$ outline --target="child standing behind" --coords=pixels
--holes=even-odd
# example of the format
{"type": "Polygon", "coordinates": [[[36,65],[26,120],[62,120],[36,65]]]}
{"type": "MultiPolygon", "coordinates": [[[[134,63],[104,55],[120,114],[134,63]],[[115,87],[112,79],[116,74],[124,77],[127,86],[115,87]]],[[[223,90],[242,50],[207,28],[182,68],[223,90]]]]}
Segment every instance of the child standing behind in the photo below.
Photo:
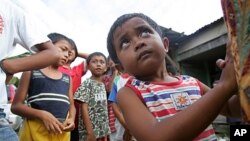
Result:
{"type": "MultiPolygon", "coordinates": [[[[102,79],[105,86],[106,91],[107,95],[107,99],[109,96],[112,88],[112,84],[114,79],[117,74],[118,71],[117,70],[115,67],[115,65],[109,56],[108,55],[107,62],[107,70],[103,76],[103,78],[102,79]]],[[[112,139],[114,134],[116,133],[115,122],[116,119],[110,102],[108,100],[108,109],[109,123],[109,127],[111,132],[109,136],[108,137],[109,140],[112,141],[113,141],[112,139]]]]}
{"type": "Polygon", "coordinates": [[[12,112],[25,118],[24,124],[19,132],[19,137],[20,141],[59,141],[70,141],[70,133],[69,131],[74,129],[75,110],[72,92],[72,84],[71,80],[69,76],[60,72],[58,69],[58,67],[65,64],[68,60],[68,56],[71,44],[67,38],[62,38],[54,43],[55,47],[59,48],[60,52],[60,59],[57,63],[40,70],[27,71],[23,73],[11,108],[12,112]],[[23,103],[28,98],[28,106],[23,103]]]}
{"type": "Polygon", "coordinates": [[[232,59],[228,51],[226,63],[221,75],[219,84],[211,90],[205,85],[193,77],[187,76],[175,76],[169,75],[166,65],[165,58],[169,43],[166,37],[162,38],[162,34],[159,25],[149,17],[140,13],[133,13],[123,15],[114,22],[108,34],[107,42],[109,54],[114,63],[121,65],[124,70],[136,78],[129,79],[125,86],[119,90],[117,97],[117,101],[125,119],[128,128],[138,141],[176,141],[199,140],[217,140],[214,131],[210,125],[220,112],[228,116],[240,116],[240,108],[238,96],[231,96],[237,92],[237,87],[232,59]]]}
{"type": "Polygon", "coordinates": [[[75,99],[82,104],[80,104],[80,110],[81,108],[79,115],[80,115],[79,122],[79,140],[82,141],[105,141],[107,140],[107,136],[110,132],[108,120],[107,99],[104,83],[103,85],[102,81],[102,77],[104,73],[106,70],[106,64],[107,64],[105,55],[99,52],[95,52],[95,53],[90,54],[87,59],[87,66],[90,71],[91,71],[92,75],[91,77],[86,79],[77,90],[74,96],[74,100],[75,99]]]}
{"type": "Polygon", "coordinates": [[[113,110],[116,118],[115,123],[116,132],[113,133],[110,139],[112,139],[109,141],[128,141],[132,140],[132,136],[130,134],[128,129],[127,131],[127,126],[123,116],[119,107],[117,104],[117,94],[120,89],[125,86],[126,82],[128,81],[131,76],[127,75],[129,74],[124,74],[120,71],[116,77],[114,79],[111,91],[108,99],[113,110]]]}

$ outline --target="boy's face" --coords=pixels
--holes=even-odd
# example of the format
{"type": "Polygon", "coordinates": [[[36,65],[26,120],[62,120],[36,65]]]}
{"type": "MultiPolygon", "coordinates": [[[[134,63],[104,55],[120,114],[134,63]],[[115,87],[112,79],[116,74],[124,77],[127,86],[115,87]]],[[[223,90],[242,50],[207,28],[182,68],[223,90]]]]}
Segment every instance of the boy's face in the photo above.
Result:
{"type": "Polygon", "coordinates": [[[67,42],[69,41],[64,40],[60,40],[54,44],[55,46],[59,48],[60,52],[60,57],[59,61],[56,66],[61,66],[67,63],[68,61],[69,55],[69,51],[71,50],[70,46],[72,46],[67,42]]]}
{"type": "Polygon", "coordinates": [[[162,66],[165,56],[167,45],[163,44],[163,42],[159,34],[146,22],[142,18],[134,17],[122,24],[122,26],[118,27],[113,34],[114,39],[113,40],[113,44],[118,57],[125,70],[127,70],[130,74],[136,76],[134,77],[142,78],[146,76],[154,75],[158,69],[162,66]]]}
{"type": "Polygon", "coordinates": [[[106,70],[106,61],[104,57],[102,56],[93,56],[90,60],[89,64],[88,65],[88,69],[91,71],[92,75],[97,76],[102,76],[106,70]]]}

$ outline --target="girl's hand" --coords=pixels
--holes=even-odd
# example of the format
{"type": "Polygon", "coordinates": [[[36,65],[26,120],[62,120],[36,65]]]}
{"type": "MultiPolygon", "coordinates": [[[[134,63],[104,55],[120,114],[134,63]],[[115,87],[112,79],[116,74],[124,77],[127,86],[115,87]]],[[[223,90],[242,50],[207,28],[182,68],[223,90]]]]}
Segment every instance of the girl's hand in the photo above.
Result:
{"type": "Polygon", "coordinates": [[[234,94],[236,93],[238,88],[236,80],[236,74],[234,66],[233,56],[232,55],[230,45],[231,45],[230,41],[227,45],[227,49],[226,56],[225,60],[219,59],[216,62],[217,66],[222,69],[222,72],[220,77],[219,82],[218,84],[223,85],[225,88],[226,89],[231,91],[229,92],[234,94]]]}
{"type": "Polygon", "coordinates": [[[221,59],[218,59],[216,62],[217,67],[220,67],[218,68],[223,69],[224,68],[226,63],[225,60],[221,59]]]}
{"type": "Polygon", "coordinates": [[[46,111],[42,111],[41,118],[41,119],[43,122],[45,126],[49,132],[56,133],[56,134],[59,133],[61,134],[64,126],[63,125],[61,122],[50,113],[46,111]]]}
{"type": "Polygon", "coordinates": [[[74,120],[71,118],[67,118],[64,122],[63,124],[64,126],[63,130],[66,131],[72,131],[75,127],[74,120]]]}

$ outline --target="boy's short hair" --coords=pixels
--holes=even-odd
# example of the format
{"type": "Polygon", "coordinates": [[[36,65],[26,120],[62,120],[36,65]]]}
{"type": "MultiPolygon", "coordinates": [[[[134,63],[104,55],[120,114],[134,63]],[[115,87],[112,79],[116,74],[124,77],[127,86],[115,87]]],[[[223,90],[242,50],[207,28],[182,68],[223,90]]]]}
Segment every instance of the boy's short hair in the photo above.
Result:
{"type": "Polygon", "coordinates": [[[114,22],[109,31],[107,39],[107,49],[111,58],[114,62],[116,64],[121,64],[118,58],[114,48],[113,41],[113,34],[117,28],[118,27],[122,26],[124,23],[132,18],[137,17],[142,19],[146,21],[160,36],[161,38],[162,36],[162,32],[159,25],[153,20],[149,17],[141,13],[128,13],[130,14],[125,14],[121,16],[114,22]]]}
{"type": "Polygon", "coordinates": [[[107,65],[107,59],[105,55],[103,53],[99,52],[94,52],[92,53],[88,56],[86,60],[88,66],[89,64],[91,59],[95,56],[103,56],[105,60],[105,61],[107,65]]]}
{"type": "Polygon", "coordinates": [[[64,40],[69,41],[69,38],[62,34],[58,33],[51,33],[47,35],[48,37],[52,42],[54,44],[57,42],[61,40],[64,40]]]}
{"type": "Polygon", "coordinates": [[[61,40],[65,40],[71,45],[71,49],[74,49],[75,51],[75,58],[70,62],[73,62],[76,58],[78,56],[78,52],[77,47],[74,41],[66,36],[62,34],[58,33],[54,32],[56,33],[50,33],[48,36],[52,42],[54,44],[59,41],[61,40]]]}

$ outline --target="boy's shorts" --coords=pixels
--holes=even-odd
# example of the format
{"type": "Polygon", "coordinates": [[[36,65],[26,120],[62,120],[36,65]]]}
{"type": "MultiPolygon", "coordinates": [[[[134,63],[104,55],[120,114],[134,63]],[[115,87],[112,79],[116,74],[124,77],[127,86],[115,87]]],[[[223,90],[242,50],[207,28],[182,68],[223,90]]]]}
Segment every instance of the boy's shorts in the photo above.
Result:
{"type": "Polygon", "coordinates": [[[22,141],[69,141],[70,139],[70,132],[64,132],[61,134],[59,134],[49,133],[42,121],[36,119],[34,120],[29,120],[25,119],[22,126],[19,131],[19,140],[22,141]]]}

